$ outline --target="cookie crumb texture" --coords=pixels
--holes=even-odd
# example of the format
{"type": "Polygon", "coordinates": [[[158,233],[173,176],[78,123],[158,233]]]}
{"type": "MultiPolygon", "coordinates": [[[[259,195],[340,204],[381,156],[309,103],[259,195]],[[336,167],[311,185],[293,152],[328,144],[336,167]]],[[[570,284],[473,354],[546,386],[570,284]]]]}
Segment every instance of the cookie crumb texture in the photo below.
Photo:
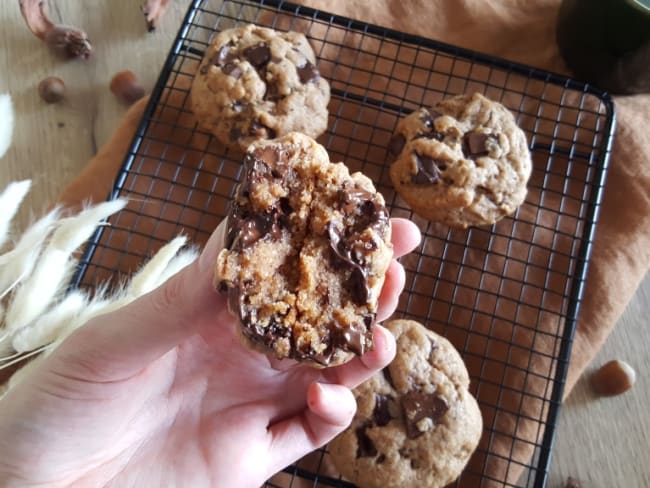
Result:
{"type": "Polygon", "coordinates": [[[245,174],[230,211],[225,247],[217,258],[216,281],[219,288],[228,290],[230,311],[239,318],[241,334],[246,343],[281,358],[291,358],[323,366],[340,364],[372,348],[371,328],[377,311],[378,298],[392,254],[388,213],[383,199],[368,178],[359,173],[350,174],[344,163],[330,163],[325,149],[307,136],[293,133],[275,140],[257,142],[250,146],[244,158],[245,174]]]}
{"type": "Polygon", "coordinates": [[[320,76],[313,51],[304,35],[296,32],[281,32],[248,24],[244,27],[225,30],[218,34],[207,50],[194,79],[191,92],[192,109],[200,126],[211,132],[226,146],[239,146],[244,151],[251,142],[261,139],[271,139],[296,130],[315,138],[327,129],[330,92],[329,84],[320,76]]]}
{"type": "Polygon", "coordinates": [[[443,487],[458,478],[478,444],[482,430],[482,417],[476,401],[468,391],[469,377],[463,361],[450,342],[416,322],[407,320],[395,320],[383,324],[396,336],[397,346],[396,357],[390,365],[354,390],[358,410],[350,427],[329,444],[329,451],[334,463],[344,477],[363,488],[418,487],[443,487]]]}
{"type": "Polygon", "coordinates": [[[396,190],[415,212],[430,220],[461,228],[478,225],[489,225],[513,213],[524,202],[527,192],[527,183],[532,170],[532,162],[524,132],[518,127],[512,114],[507,108],[477,93],[472,95],[461,95],[442,101],[430,109],[421,108],[400,121],[388,149],[397,159],[391,167],[390,174],[396,190]]]}

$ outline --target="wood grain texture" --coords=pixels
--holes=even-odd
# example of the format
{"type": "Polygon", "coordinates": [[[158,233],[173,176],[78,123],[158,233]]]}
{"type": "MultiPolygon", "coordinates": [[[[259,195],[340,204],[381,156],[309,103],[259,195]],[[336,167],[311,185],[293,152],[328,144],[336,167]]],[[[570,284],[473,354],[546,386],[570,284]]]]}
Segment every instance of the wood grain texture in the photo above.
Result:
{"type": "MultiPolygon", "coordinates": [[[[81,26],[87,31],[95,49],[95,56],[89,61],[65,61],[56,57],[25,28],[16,0],[4,0],[0,6],[0,93],[10,92],[16,112],[16,125],[13,144],[8,153],[0,162],[0,189],[13,180],[33,178],[34,187],[18,219],[20,229],[50,204],[63,187],[79,173],[89,159],[108,138],[126,110],[108,90],[111,75],[120,70],[130,69],[137,74],[149,92],[152,88],[189,2],[185,0],[173,1],[158,30],[148,34],[137,0],[113,0],[109,2],[68,0],[49,0],[50,13],[56,21],[81,26]],[[47,105],[38,97],[36,85],[45,76],[57,76],[65,80],[67,91],[66,99],[58,105],[47,105]]],[[[580,479],[585,487],[635,487],[650,486],[650,415],[650,390],[647,377],[650,370],[650,336],[647,332],[650,297],[650,278],[646,278],[607,343],[597,356],[588,372],[614,358],[625,359],[637,369],[637,386],[622,397],[598,399],[591,393],[586,374],[580,381],[564,406],[557,435],[549,486],[562,488],[568,475],[580,479]]]]}

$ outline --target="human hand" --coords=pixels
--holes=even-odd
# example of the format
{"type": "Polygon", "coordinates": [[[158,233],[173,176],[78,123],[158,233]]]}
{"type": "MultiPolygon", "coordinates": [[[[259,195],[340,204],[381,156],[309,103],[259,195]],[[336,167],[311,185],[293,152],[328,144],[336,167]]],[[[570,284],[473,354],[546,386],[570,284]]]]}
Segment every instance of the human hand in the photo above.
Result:
{"type": "MultiPolygon", "coordinates": [[[[201,256],[157,290],[112,313],[97,317],[75,332],[0,401],[0,485],[5,486],[151,486],[259,486],[275,472],[329,441],[350,423],[356,408],[351,389],[391,362],[395,351],[394,337],[381,326],[374,326],[374,350],[341,366],[321,370],[287,360],[278,361],[241,346],[233,317],[226,311],[226,298],[213,290],[213,270],[224,230],[223,223],[211,238],[201,256]]],[[[394,312],[404,283],[404,269],[393,259],[388,271],[378,307],[377,321],[384,320],[394,312]]],[[[399,257],[416,247],[420,237],[415,225],[403,219],[392,219],[394,256],[399,257]]]]}

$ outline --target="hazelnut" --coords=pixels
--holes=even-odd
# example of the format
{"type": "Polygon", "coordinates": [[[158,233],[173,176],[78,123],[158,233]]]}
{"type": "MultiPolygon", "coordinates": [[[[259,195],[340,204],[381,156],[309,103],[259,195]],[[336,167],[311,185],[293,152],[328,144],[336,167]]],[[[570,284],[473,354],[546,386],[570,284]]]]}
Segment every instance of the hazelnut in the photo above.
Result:
{"type": "Polygon", "coordinates": [[[568,477],[566,483],[565,488],[581,488],[582,486],[579,480],[575,478],[571,477],[568,477]]]}
{"type": "Polygon", "coordinates": [[[621,394],[631,389],[635,382],[636,378],[636,374],[634,370],[628,363],[618,360],[612,360],[604,365],[591,376],[590,381],[593,389],[599,394],[605,396],[612,396],[621,394]]]}
{"type": "Polygon", "coordinates": [[[55,77],[47,77],[40,82],[38,86],[38,91],[41,98],[47,103],[51,104],[60,102],[64,98],[65,92],[65,86],[62,79],[55,77]]]}
{"type": "Polygon", "coordinates": [[[110,85],[111,92],[123,103],[130,106],[145,95],[145,89],[139,82],[136,76],[132,71],[127,70],[116,73],[111,80],[110,85]]]}

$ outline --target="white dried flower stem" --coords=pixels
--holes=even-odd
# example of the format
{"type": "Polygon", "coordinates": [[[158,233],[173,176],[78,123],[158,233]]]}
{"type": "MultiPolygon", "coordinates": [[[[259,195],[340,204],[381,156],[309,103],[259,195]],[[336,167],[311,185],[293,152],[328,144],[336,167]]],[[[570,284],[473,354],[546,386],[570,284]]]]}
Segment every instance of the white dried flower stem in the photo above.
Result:
{"type": "Polygon", "coordinates": [[[2,158],[10,146],[14,127],[14,113],[11,100],[9,94],[0,94],[0,158],[2,158]]]}
{"type": "Polygon", "coordinates": [[[163,246],[158,251],[131,279],[127,289],[128,294],[134,296],[141,296],[153,290],[158,286],[160,277],[181,248],[187,243],[187,236],[179,236],[163,246]]]}
{"type": "Polygon", "coordinates": [[[122,209],[128,201],[122,199],[102,203],[86,209],[75,216],[63,219],[54,232],[36,265],[32,274],[16,290],[8,307],[6,315],[6,330],[14,331],[26,325],[44,312],[51,303],[64,289],[67,285],[67,279],[74,268],[76,262],[69,256],[91,236],[100,221],[122,209]]]}
{"type": "Polygon", "coordinates": [[[11,222],[15,216],[20,206],[31,186],[31,179],[10,183],[0,195],[0,250],[6,242],[9,236],[9,230],[11,222]]]}

